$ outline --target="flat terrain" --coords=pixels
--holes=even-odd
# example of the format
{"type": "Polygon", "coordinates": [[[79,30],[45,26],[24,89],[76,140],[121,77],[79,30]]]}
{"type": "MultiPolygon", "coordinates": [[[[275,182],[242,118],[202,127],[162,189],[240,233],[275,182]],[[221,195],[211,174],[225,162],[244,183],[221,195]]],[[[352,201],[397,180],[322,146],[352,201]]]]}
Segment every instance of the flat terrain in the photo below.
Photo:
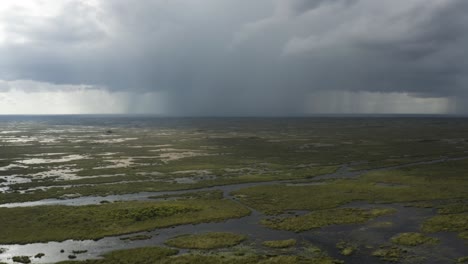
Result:
{"type": "Polygon", "coordinates": [[[0,117],[0,263],[56,263],[60,262],[107,263],[384,263],[463,263],[468,261],[468,119],[433,117],[220,118],[173,118],[94,116],[60,116],[56,117],[0,117]]]}

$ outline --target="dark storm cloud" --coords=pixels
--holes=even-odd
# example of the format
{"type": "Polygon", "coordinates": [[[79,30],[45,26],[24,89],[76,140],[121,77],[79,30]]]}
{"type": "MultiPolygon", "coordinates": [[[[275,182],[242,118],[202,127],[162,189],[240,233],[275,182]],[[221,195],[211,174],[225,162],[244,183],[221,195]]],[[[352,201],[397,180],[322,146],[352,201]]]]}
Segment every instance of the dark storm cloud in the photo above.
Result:
{"type": "Polygon", "coordinates": [[[2,22],[13,35],[25,36],[28,40],[24,43],[8,42],[0,45],[0,79],[25,79],[64,84],[90,84],[106,87],[111,90],[152,91],[164,91],[172,112],[201,114],[240,113],[265,114],[300,113],[307,103],[306,98],[311,92],[325,90],[393,92],[407,92],[419,97],[465,97],[467,86],[467,20],[468,0],[404,0],[386,1],[364,0],[343,0],[241,1],[235,0],[175,1],[144,1],[102,0],[97,8],[78,1],[65,5],[60,14],[41,22],[14,15],[4,17],[2,22]]]}

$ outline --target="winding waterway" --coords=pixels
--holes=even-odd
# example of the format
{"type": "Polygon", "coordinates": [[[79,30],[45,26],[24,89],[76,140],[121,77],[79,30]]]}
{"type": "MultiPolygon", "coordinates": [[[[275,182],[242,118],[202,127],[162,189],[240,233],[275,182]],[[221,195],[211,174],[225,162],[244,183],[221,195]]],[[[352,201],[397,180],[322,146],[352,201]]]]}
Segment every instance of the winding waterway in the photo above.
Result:
{"type": "MultiPolygon", "coordinates": [[[[130,235],[106,237],[97,241],[91,240],[78,241],[73,239],[60,242],[36,243],[21,245],[0,245],[6,251],[0,255],[0,261],[12,263],[12,256],[31,255],[33,263],[51,263],[66,260],[73,254],[78,260],[83,259],[98,258],[103,254],[110,251],[148,246],[154,246],[163,245],[167,239],[182,234],[208,232],[215,231],[234,232],[248,235],[253,241],[255,247],[259,250],[268,250],[260,245],[263,240],[274,240],[295,238],[299,241],[308,241],[325,249],[332,256],[339,259],[344,259],[335,247],[336,241],[343,240],[356,239],[365,244],[372,245],[384,244],[396,232],[418,232],[421,221],[435,214],[435,209],[407,207],[397,204],[375,205],[361,202],[345,205],[355,207],[392,207],[398,210],[395,214],[381,217],[377,220],[372,220],[366,225],[355,225],[331,226],[315,230],[298,233],[268,229],[258,222],[267,216],[251,208],[251,215],[237,219],[230,219],[223,222],[183,225],[132,234],[150,236],[150,239],[133,241],[121,239],[130,235]],[[394,227],[387,229],[374,229],[369,227],[374,221],[390,221],[394,223],[394,227]],[[37,253],[44,253],[43,258],[33,258],[37,253]],[[74,254],[73,251],[87,251],[81,254],[74,254]]],[[[459,157],[457,158],[443,158],[389,167],[358,171],[351,171],[347,165],[343,165],[334,173],[318,176],[305,180],[288,180],[252,183],[235,184],[188,190],[157,192],[144,192],[140,193],[99,197],[95,196],[73,198],[64,200],[58,199],[49,199],[31,202],[2,204],[1,207],[12,207],[50,205],[61,205],[76,206],[94,204],[98,204],[104,201],[154,200],[151,196],[182,194],[197,191],[221,190],[225,198],[238,202],[230,193],[243,188],[254,186],[277,184],[319,184],[327,180],[341,178],[353,178],[372,171],[393,169],[418,165],[438,163],[453,160],[468,159],[468,157],[459,157]]],[[[463,243],[454,234],[435,234],[441,239],[442,257],[449,259],[461,255],[465,249],[463,243]]],[[[379,263],[377,259],[362,252],[346,258],[346,263],[379,263]]],[[[440,263],[440,251],[437,258],[428,258],[427,263],[440,263]]],[[[361,251],[373,250],[369,248],[361,251]]],[[[187,252],[181,249],[180,253],[187,252]]]]}

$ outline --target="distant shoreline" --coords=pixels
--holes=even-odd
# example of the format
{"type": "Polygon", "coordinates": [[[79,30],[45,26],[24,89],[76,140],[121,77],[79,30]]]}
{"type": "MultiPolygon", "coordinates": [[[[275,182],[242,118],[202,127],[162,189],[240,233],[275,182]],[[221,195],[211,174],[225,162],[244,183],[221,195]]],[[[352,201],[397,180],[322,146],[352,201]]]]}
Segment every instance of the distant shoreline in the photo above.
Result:
{"type": "Polygon", "coordinates": [[[131,117],[170,118],[242,118],[264,118],[268,119],[285,118],[468,118],[468,114],[324,114],[290,115],[172,115],[150,114],[0,114],[0,118],[5,117],[29,117],[33,118],[40,117],[124,117],[126,118],[131,117]]]}

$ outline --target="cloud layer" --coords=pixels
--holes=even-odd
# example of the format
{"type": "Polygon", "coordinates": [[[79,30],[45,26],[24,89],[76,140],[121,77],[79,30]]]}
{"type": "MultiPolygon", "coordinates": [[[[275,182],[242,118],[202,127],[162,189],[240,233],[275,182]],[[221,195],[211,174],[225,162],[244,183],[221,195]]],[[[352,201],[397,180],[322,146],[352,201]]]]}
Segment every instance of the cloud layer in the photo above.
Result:
{"type": "MultiPolygon", "coordinates": [[[[223,0],[143,0],[137,1],[113,0],[63,1],[48,1],[48,6],[32,3],[27,5],[9,4],[0,9],[0,78],[6,81],[23,80],[67,86],[82,85],[105,88],[109,91],[140,94],[149,93],[165,93],[166,113],[183,114],[295,114],[311,111],[320,112],[317,105],[334,94],[370,93],[387,95],[402,94],[414,98],[441,98],[458,104],[454,111],[465,112],[464,99],[468,97],[467,56],[468,36],[465,31],[468,24],[468,0],[398,0],[386,1],[364,0],[263,0],[253,1],[223,0]]],[[[362,100],[356,100],[350,104],[363,104],[362,100]]],[[[385,98],[381,104],[389,104],[385,98]]]]}

